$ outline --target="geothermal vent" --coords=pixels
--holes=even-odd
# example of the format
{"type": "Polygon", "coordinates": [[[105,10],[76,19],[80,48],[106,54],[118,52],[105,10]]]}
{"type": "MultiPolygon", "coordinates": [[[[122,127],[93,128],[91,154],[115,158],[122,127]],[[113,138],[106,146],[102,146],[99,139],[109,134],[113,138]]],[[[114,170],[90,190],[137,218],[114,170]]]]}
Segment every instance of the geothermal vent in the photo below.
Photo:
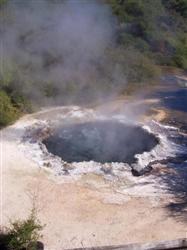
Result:
{"type": "Polygon", "coordinates": [[[76,162],[89,161],[93,161],[102,163],[109,162],[123,162],[131,164],[136,161],[135,155],[140,154],[146,151],[149,151],[155,147],[158,143],[158,139],[154,135],[149,133],[145,130],[138,126],[121,123],[116,121],[107,120],[105,121],[99,121],[80,123],[62,126],[55,129],[52,135],[48,138],[43,141],[47,148],[49,152],[60,157],[65,161],[69,163],[76,162]]]}

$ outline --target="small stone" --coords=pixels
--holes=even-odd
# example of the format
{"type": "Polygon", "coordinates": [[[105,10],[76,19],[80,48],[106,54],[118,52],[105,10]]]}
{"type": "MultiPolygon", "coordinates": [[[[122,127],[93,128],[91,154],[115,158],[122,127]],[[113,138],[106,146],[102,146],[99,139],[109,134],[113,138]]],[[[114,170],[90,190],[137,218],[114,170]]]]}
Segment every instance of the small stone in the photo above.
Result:
{"type": "Polygon", "coordinates": [[[66,171],[73,170],[75,168],[72,164],[64,163],[63,164],[63,169],[66,171]]]}
{"type": "Polygon", "coordinates": [[[65,168],[62,172],[61,171],[59,175],[69,175],[70,174],[68,170],[66,169],[65,168]]]}
{"type": "Polygon", "coordinates": [[[44,167],[51,168],[52,166],[53,165],[49,162],[44,162],[43,165],[44,167]]]}
{"type": "Polygon", "coordinates": [[[131,165],[132,169],[131,171],[133,176],[137,176],[137,177],[145,174],[151,172],[151,171],[153,168],[149,165],[145,167],[143,167],[137,164],[133,164],[131,165]]]}
{"type": "Polygon", "coordinates": [[[112,174],[112,167],[110,165],[106,164],[102,166],[101,169],[105,174],[112,174]]]}

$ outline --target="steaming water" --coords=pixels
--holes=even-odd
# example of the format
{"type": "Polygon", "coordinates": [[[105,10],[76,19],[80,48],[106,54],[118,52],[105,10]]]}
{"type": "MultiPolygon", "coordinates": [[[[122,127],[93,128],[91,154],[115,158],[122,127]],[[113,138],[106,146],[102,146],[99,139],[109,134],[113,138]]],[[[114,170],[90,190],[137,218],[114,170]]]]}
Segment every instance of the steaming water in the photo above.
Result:
{"type": "MultiPolygon", "coordinates": [[[[25,135],[21,144],[26,154],[35,161],[42,167],[46,166],[57,175],[70,176],[74,178],[90,172],[99,174],[103,174],[103,166],[111,169],[114,175],[119,177],[131,171],[131,164],[125,163],[123,162],[133,162],[136,158],[136,164],[143,169],[153,161],[166,159],[169,157],[175,157],[178,151],[181,152],[181,148],[179,145],[168,140],[168,134],[172,134],[173,128],[161,126],[153,121],[148,123],[142,127],[136,124],[128,123],[128,120],[126,116],[111,116],[110,120],[107,120],[107,117],[97,114],[91,109],[84,109],[74,106],[70,106],[68,107],[59,107],[51,109],[47,109],[42,112],[40,112],[34,117],[38,120],[32,121],[35,123],[26,128],[25,135]],[[69,164],[65,159],[51,153],[50,153],[45,145],[42,141],[44,137],[40,136],[46,128],[50,128],[53,132],[51,137],[49,139],[55,138],[57,135],[58,141],[60,138],[67,143],[72,142],[81,147],[81,153],[85,152],[85,147],[84,145],[86,141],[91,143],[90,146],[87,142],[87,146],[94,148],[94,156],[92,152],[91,157],[103,157],[99,163],[93,160],[87,161],[91,158],[83,159],[69,164]],[[104,148],[113,153],[111,158],[106,154],[99,156],[97,150],[101,150],[104,148]],[[98,124],[104,124],[104,126],[100,126],[95,129],[93,134],[93,124],[96,120],[98,124]],[[74,127],[74,136],[80,140],[78,141],[73,138],[71,133],[74,127]],[[83,124],[87,124],[88,127],[85,135],[85,127],[82,129],[83,124]],[[133,148],[136,144],[138,145],[135,151],[131,151],[131,145],[133,148]],[[155,138],[159,138],[159,143],[155,145],[155,138]],[[125,148],[129,155],[123,155],[125,148]],[[111,163],[101,163],[105,160],[110,161],[111,163]],[[115,157],[116,162],[112,162],[113,158],[112,157],[115,157]],[[119,140],[113,140],[114,136],[119,140]],[[112,124],[115,124],[115,129],[113,128],[112,124]],[[140,138],[136,136],[141,134],[140,138]],[[68,133],[64,133],[66,129],[68,133]],[[127,131],[131,131],[130,135],[127,131]],[[80,143],[83,139],[84,143],[80,143]],[[50,116],[50,122],[48,119],[50,116]]],[[[74,158],[77,155],[77,150],[79,147],[76,147],[74,158]]],[[[65,158],[69,161],[75,160],[65,158]]],[[[91,156],[86,153],[86,157],[91,156]]],[[[85,153],[81,156],[85,157],[85,153]]],[[[61,141],[60,144],[63,150],[61,141]]],[[[69,150],[68,147],[64,150],[69,150]]],[[[70,153],[68,157],[72,156],[70,153]]],[[[51,151],[55,149],[54,147],[51,151]]]]}
{"type": "Polygon", "coordinates": [[[73,162],[92,161],[103,163],[108,162],[123,162],[131,164],[136,161],[135,154],[142,154],[143,152],[152,150],[159,142],[157,138],[152,134],[140,127],[126,124],[110,120],[111,121],[100,121],[88,122],[79,124],[75,124],[63,127],[57,130],[52,136],[47,139],[43,141],[49,151],[55,155],[59,156],[65,161],[69,163],[73,162]]]}

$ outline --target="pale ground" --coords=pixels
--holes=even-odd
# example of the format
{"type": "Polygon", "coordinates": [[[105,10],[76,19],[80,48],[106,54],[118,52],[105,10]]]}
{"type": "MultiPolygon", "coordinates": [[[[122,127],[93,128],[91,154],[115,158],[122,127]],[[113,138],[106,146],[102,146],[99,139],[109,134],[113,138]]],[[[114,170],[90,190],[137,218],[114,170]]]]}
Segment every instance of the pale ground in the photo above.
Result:
{"type": "MultiPolygon", "coordinates": [[[[105,187],[105,182],[101,177],[94,175],[85,176],[80,180],[73,183],[58,184],[46,170],[38,168],[37,164],[26,158],[24,154],[18,146],[20,134],[23,132],[14,125],[1,131],[1,153],[0,157],[1,161],[1,225],[8,225],[9,220],[25,218],[28,214],[34,200],[38,208],[38,216],[42,223],[46,225],[42,233],[46,250],[57,250],[85,246],[94,246],[122,244],[160,240],[166,240],[186,237],[187,229],[187,224],[177,220],[169,215],[168,211],[163,207],[167,201],[165,197],[157,200],[142,196],[141,194],[133,196],[115,193],[112,189],[112,185],[105,187]],[[95,182],[99,182],[99,188],[93,187],[95,182]]],[[[33,117],[27,116],[18,121],[23,124],[33,117]]],[[[157,115],[157,119],[161,119],[165,116],[163,110],[157,115]]]]}

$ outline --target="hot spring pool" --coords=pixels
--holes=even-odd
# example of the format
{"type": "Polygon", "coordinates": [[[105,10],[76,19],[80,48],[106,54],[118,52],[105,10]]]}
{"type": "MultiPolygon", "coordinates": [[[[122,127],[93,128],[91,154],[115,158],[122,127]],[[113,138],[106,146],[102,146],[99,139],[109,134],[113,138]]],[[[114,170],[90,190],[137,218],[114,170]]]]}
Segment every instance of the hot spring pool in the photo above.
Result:
{"type": "Polygon", "coordinates": [[[43,141],[47,148],[49,152],[60,157],[65,161],[69,163],[76,162],[89,161],[93,161],[102,163],[111,162],[123,162],[131,164],[136,161],[135,155],[140,154],[146,151],[151,151],[159,142],[157,138],[152,134],[142,128],[138,126],[132,125],[128,125],[120,122],[114,121],[96,121],[92,122],[79,123],[63,126],[59,128],[54,130],[53,134],[48,138],[43,141]]]}

